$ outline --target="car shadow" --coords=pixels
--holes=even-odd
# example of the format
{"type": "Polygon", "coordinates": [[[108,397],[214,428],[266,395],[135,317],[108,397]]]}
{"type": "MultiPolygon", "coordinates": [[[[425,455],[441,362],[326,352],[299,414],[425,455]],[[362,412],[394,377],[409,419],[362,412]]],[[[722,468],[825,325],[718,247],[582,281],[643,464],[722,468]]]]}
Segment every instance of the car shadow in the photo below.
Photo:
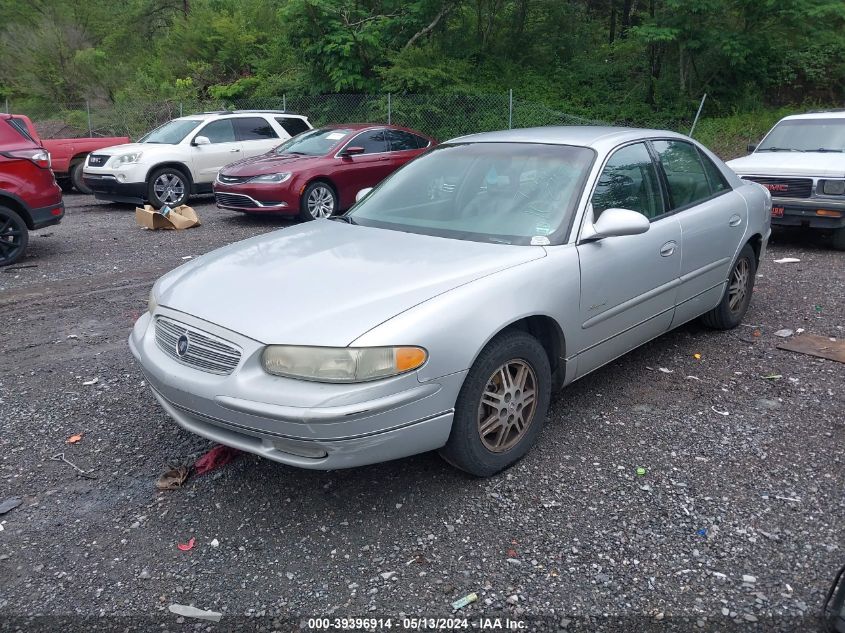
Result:
{"type": "Polygon", "coordinates": [[[775,244],[775,245],[806,249],[819,250],[832,250],[831,237],[829,232],[813,229],[806,227],[773,227],[769,245],[775,244]]]}

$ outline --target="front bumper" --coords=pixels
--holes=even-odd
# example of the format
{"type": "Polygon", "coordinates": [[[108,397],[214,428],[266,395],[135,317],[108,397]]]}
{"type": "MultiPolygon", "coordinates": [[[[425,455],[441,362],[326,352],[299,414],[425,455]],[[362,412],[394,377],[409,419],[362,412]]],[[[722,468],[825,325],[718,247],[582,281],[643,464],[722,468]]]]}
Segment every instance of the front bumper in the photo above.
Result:
{"type": "Polygon", "coordinates": [[[160,307],[156,313],[231,342],[242,350],[241,360],[230,375],[212,374],[184,365],[162,351],[156,342],[154,318],[148,312],[138,320],[129,339],[130,350],[139,362],[155,396],[168,414],[183,428],[214,441],[293,466],[325,470],[352,467],[391,460],[440,448],[446,443],[451,429],[454,405],[465,374],[459,373],[422,383],[415,372],[386,380],[350,385],[317,383],[272,376],[263,371],[260,361],[263,344],[198,319],[160,307]]]}
{"type": "Polygon", "coordinates": [[[90,188],[97,199],[137,204],[143,204],[147,199],[147,184],[143,182],[118,182],[115,176],[111,174],[96,174],[88,172],[83,172],[83,181],[90,188]]]}
{"type": "Polygon", "coordinates": [[[248,213],[265,213],[291,215],[296,215],[299,211],[299,197],[289,188],[290,182],[277,185],[267,184],[260,184],[256,185],[247,183],[237,184],[226,184],[216,180],[213,185],[216,203],[218,208],[248,213]]]}
{"type": "Polygon", "coordinates": [[[30,209],[29,212],[33,222],[33,230],[37,230],[52,225],[58,224],[64,216],[65,210],[64,203],[61,199],[57,204],[50,205],[45,207],[30,209]]]}
{"type": "Polygon", "coordinates": [[[835,229],[845,227],[845,202],[835,201],[819,198],[796,199],[792,198],[778,198],[772,197],[772,209],[783,208],[783,216],[772,216],[771,223],[775,226],[800,226],[823,229],[835,229]],[[819,216],[819,211],[835,213],[839,213],[840,217],[832,217],[823,214],[819,216]]]}

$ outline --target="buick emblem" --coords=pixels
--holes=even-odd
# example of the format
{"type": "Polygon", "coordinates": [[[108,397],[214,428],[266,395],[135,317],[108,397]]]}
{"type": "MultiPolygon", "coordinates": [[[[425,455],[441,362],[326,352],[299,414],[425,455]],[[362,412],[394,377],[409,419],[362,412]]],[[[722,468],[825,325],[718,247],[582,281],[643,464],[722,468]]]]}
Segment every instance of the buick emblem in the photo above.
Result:
{"type": "Polygon", "coordinates": [[[186,334],[182,334],[179,338],[176,345],[176,349],[178,356],[182,357],[185,356],[188,351],[189,345],[189,340],[186,334]]]}

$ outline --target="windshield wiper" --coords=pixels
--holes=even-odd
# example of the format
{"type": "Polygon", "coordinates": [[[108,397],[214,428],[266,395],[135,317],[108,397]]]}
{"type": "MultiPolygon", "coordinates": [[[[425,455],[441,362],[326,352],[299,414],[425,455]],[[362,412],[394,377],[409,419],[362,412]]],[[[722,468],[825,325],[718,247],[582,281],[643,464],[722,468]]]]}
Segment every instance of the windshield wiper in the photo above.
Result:
{"type": "Polygon", "coordinates": [[[785,151],[792,152],[802,152],[806,150],[801,150],[793,148],[769,147],[761,148],[756,151],[761,152],[769,151],[774,152],[785,151]]]}
{"type": "Polygon", "coordinates": [[[841,149],[830,148],[826,148],[822,147],[814,150],[808,150],[806,151],[821,152],[830,152],[841,153],[845,150],[841,149]]]}
{"type": "Polygon", "coordinates": [[[357,224],[351,217],[347,216],[335,216],[330,218],[331,220],[338,221],[343,221],[349,224],[353,225],[357,225],[357,224]]]}

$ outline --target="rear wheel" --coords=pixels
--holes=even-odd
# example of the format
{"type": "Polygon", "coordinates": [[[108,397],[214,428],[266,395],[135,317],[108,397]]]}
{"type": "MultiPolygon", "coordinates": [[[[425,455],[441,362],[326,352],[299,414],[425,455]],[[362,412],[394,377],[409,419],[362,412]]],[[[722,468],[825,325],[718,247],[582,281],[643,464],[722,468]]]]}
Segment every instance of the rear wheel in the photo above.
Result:
{"type": "Polygon", "coordinates": [[[4,266],[12,264],[19,260],[25,251],[28,241],[28,230],[26,224],[19,214],[7,207],[0,206],[0,266],[4,266]]]}
{"type": "Polygon", "coordinates": [[[711,311],[703,315],[701,320],[705,325],[714,329],[726,330],[736,328],[744,317],[750,303],[756,275],[756,256],[752,247],[747,243],[742,249],[732,268],[724,294],[719,304],[711,311]]]}
{"type": "Polygon", "coordinates": [[[513,464],[526,454],[540,432],[548,410],[551,386],[551,370],[545,350],[535,338],[524,332],[515,330],[500,335],[486,346],[468,373],[457,400],[452,428],[448,442],[440,452],[441,456],[454,466],[471,474],[482,477],[490,476],[513,464]]]}
{"type": "Polygon", "coordinates": [[[153,171],[148,180],[148,200],[151,205],[157,208],[164,206],[177,207],[186,203],[189,197],[191,187],[189,178],[179,169],[172,167],[166,167],[153,171]]]}
{"type": "Polygon", "coordinates": [[[845,250],[845,228],[841,228],[834,230],[832,238],[832,245],[834,249],[841,250],[845,250]]]}
{"type": "Polygon", "coordinates": [[[301,220],[307,221],[317,219],[329,218],[332,214],[336,212],[338,205],[337,195],[331,185],[326,182],[321,181],[317,181],[310,184],[303,193],[301,199],[299,216],[301,220]]]}
{"type": "Polygon", "coordinates": [[[92,194],[92,190],[84,183],[83,176],[84,161],[80,161],[75,163],[71,166],[70,173],[73,186],[80,193],[88,195],[92,194]]]}

